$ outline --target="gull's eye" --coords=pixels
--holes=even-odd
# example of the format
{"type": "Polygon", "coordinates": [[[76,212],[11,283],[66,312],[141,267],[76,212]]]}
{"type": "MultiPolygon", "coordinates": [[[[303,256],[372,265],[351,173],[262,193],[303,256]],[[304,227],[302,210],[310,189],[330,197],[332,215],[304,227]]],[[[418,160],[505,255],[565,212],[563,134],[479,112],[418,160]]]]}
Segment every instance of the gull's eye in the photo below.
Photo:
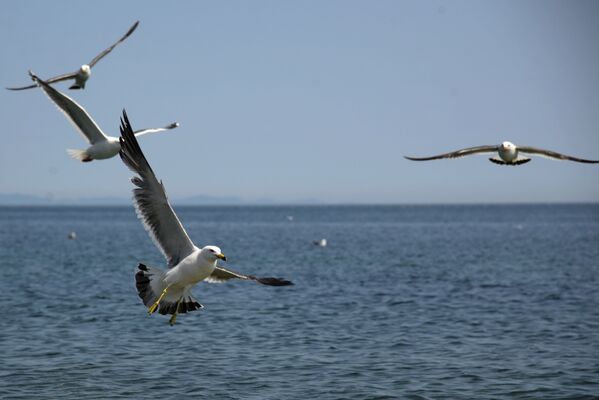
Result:
{"type": "Polygon", "coordinates": [[[208,250],[212,253],[214,253],[216,252],[212,249],[210,249],[208,250]]]}

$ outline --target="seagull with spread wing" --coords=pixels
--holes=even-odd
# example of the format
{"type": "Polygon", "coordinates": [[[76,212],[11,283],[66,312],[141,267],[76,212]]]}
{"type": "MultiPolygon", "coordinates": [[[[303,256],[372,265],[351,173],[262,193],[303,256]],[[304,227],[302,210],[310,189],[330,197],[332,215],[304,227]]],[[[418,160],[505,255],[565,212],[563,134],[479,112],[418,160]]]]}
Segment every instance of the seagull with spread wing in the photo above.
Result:
{"type": "MultiPolygon", "coordinates": [[[[107,136],[99,127],[83,107],[69,97],[55,89],[46,82],[42,80],[30,71],[29,73],[32,79],[44,92],[50,99],[64,114],[82,136],[89,142],[90,146],[86,150],[70,149],[67,150],[68,154],[72,157],[83,162],[111,158],[118,154],[121,147],[117,137],[107,136]]],[[[161,128],[153,128],[145,129],[134,132],[136,136],[152,133],[160,132],[177,128],[179,124],[175,122],[161,128]]]]}
{"type": "Polygon", "coordinates": [[[179,313],[190,312],[203,307],[192,295],[190,290],[200,281],[217,282],[233,279],[252,280],[265,285],[278,286],[293,285],[290,281],[280,278],[259,278],[234,272],[216,264],[219,260],[226,261],[226,257],[218,246],[196,247],[189,237],[170,204],[163,184],[156,177],[140,148],[125,110],[121,120],[120,157],[129,169],[136,174],[131,181],[136,187],[133,191],[133,201],[138,216],[156,245],[167,259],[168,271],[152,267],[139,263],[135,277],[138,294],[148,309],[150,315],[158,310],[160,314],[172,314],[169,323],[173,325],[179,313]]]}
{"type": "Polygon", "coordinates": [[[414,161],[424,161],[442,159],[450,159],[463,157],[471,155],[480,154],[497,153],[497,155],[488,159],[492,162],[501,165],[512,165],[510,166],[520,165],[531,161],[531,158],[522,156],[520,153],[535,155],[558,160],[566,160],[584,163],[599,163],[599,160],[588,160],[562,154],[553,151],[527,146],[517,146],[510,142],[506,141],[499,145],[489,145],[467,148],[451,152],[429,157],[420,157],[422,158],[404,156],[406,159],[414,161]]]}
{"type": "MultiPolygon", "coordinates": [[[[75,83],[68,89],[84,89],[86,82],[91,75],[91,70],[99,61],[113,50],[118,44],[122,42],[133,33],[139,24],[137,20],[129,29],[124,36],[122,36],[119,40],[96,56],[87,64],[82,65],[78,71],[63,74],[44,80],[49,84],[62,81],[74,79],[75,83]]],[[[10,88],[5,88],[9,90],[22,90],[36,88],[35,84],[29,86],[10,88]]]]}

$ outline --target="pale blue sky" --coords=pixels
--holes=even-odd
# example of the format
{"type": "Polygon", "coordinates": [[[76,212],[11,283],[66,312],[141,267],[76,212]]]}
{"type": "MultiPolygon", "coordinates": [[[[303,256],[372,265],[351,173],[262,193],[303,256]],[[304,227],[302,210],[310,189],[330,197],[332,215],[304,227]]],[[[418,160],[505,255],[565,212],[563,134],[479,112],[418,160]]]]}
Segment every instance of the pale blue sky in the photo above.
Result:
{"type": "MultiPolygon", "coordinates": [[[[402,155],[428,155],[475,145],[499,143],[504,140],[551,149],[582,157],[599,159],[599,2],[593,1],[228,1],[208,2],[176,1],[3,1],[0,16],[0,87],[28,84],[28,68],[44,78],[79,68],[118,37],[138,18],[141,22],[136,32],[96,66],[84,92],[66,92],[84,106],[106,133],[117,135],[120,111],[126,107],[135,128],[164,125],[176,119],[182,127],[170,133],[142,137],[141,146],[158,176],[162,178],[171,197],[198,195],[239,197],[251,201],[263,198],[290,203],[311,199],[329,203],[423,203],[460,202],[599,201],[599,166],[537,159],[521,167],[498,167],[482,157],[424,163],[407,162],[402,155]]],[[[0,193],[22,193],[63,198],[86,197],[130,197],[130,174],[118,158],[82,164],[68,158],[65,148],[85,148],[85,144],[57,108],[37,89],[21,92],[0,91],[1,144],[0,149],[0,193]]],[[[66,83],[55,86],[66,91],[66,83]]]]}

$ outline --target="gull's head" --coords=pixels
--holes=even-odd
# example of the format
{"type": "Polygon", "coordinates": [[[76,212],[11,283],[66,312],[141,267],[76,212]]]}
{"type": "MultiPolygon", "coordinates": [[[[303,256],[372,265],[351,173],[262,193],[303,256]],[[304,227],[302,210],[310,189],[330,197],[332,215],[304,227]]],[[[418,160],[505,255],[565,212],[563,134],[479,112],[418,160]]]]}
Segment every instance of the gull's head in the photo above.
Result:
{"type": "Polygon", "coordinates": [[[216,261],[219,259],[225,261],[226,261],[226,257],[222,252],[220,248],[216,246],[204,246],[206,247],[202,248],[201,253],[203,257],[210,261],[216,261]]]}
{"type": "Polygon", "coordinates": [[[91,73],[91,69],[89,65],[82,65],[80,68],[80,73],[89,76],[91,73]]]}
{"type": "Polygon", "coordinates": [[[508,141],[504,141],[503,143],[502,141],[501,148],[504,150],[510,150],[515,149],[516,146],[512,143],[508,141]]]}

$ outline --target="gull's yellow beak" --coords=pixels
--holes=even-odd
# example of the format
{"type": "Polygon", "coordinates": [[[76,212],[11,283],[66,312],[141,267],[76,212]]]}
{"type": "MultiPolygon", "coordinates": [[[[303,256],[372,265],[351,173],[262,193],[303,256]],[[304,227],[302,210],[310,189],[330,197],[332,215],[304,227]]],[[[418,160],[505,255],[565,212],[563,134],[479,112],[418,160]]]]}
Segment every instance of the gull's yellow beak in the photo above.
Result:
{"type": "Polygon", "coordinates": [[[217,258],[222,260],[225,261],[227,260],[225,255],[222,253],[216,255],[217,258]]]}

